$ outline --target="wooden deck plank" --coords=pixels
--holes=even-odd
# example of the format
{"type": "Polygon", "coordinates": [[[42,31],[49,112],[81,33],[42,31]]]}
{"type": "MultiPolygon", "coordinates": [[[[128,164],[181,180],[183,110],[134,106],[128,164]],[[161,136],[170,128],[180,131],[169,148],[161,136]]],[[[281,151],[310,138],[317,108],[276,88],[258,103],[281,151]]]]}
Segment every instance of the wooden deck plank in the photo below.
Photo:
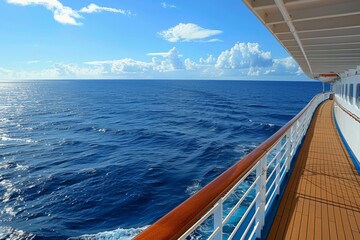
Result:
{"type": "Polygon", "coordinates": [[[330,234],[330,239],[338,239],[337,235],[335,222],[329,222],[330,234]]]}
{"type": "Polygon", "coordinates": [[[309,216],[308,221],[309,219],[308,226],[307,239],[315,239],[315,229],[316,231],[315,224],[315,206],[313,205],[311,205],[309,209],[309,216]]]}
{"type": "Polygon", "coordinates": [[[334,122],[332,109],[333,105],[333,101],[328,100],[317,109],[310,126],[304,142],[297,158],[295,166],[287,187],[284,192],[278,211],[268,236],[269,239],[359,239],[360,233],[360,178],[337,132],[334,122]]]}

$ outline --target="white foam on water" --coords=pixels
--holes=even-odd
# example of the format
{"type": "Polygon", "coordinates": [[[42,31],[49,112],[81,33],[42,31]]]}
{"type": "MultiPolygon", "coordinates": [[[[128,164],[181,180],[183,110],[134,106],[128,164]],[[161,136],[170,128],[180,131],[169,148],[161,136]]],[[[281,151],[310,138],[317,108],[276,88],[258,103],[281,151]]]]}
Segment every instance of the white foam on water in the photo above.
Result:
{"type": "Polygon", "coordinates": [[[1,137],[0,135],[0,140],[5,142],[6,140],[7,142],[10,141],[22,142],[31,143],[37,143],[38,141],[28,138],[13,138],[8,136],[10,135],[4,134],[1,137]]]}
{"type": "Polygon", "coordinates": [[[11,181],[7,180],[1,180],[0,183],[0,187],[4,189],[5,190],[4,194],[1,198],[3,203],[10,201],[10,200],[14,195],[18,195],[21,192],[20,189],[16,188],[14,184],[11,181]]]}
{"type": "Polygon", "coordinates": [[[82,174],[87,174],[96,173],[97,170],[94,168],[83,168],[85,169],[81,169],[79,172],[82,174]]]}
{"type": "Polygon", "coordinates": [[[234,151],[242,154],[245,155],[247,154],[257,147],[257,145],[253,144],[248,145],[244,145],[240,144],[241,145],[236,146],[234,150],[234,151]]]}
{"type": "Polygon", "coordinates": [[[21,171],[26,171],[30,168],[29,167],[24,165],[18,164],[17,163],[15,169],[21,171]]]}
{"type": "Polygon", "coordinates": [[[67,239],[70,240],[128,240],[132,239],[137,235],[146,229],[149,226],[143,226],[145,227],[133,228],[125,229],[121,228],[111,231],[106,231],[94,234],[88,234],[82,235],[78,237],[72,237],[67,239]]]}
{"type": "Polygon", "coordinates": [[[0,239],[15,240],[20,240],[18,239],[26,240],[30,240],[34,238],[35,236],[32,234],[27,233],[22,230],[11,228],[13,227],[8,227],[0,226],[0,239]]]}
{"type": "Polygon", "coordinates": [[[6,169],[4,170],[11,168],[12,164],[11,162],[4,162],[0,163],[0,169],[6,169]]]}
{"type": "Polygon", "coordinates": [[[101,128],[93,127],[91,128],[95,131],[102,132],[107,132],[107,129],[105,128],[101,128]]]}
{"type": "Polygon", "coordinates": [[[190,196],[195,194],[196,193],[202,188],[201,183],[201,181],[199,180],[194,180],[192,184],[193,185],[188,186],[185,191],[189,196],[190,194],[190,196]]]}

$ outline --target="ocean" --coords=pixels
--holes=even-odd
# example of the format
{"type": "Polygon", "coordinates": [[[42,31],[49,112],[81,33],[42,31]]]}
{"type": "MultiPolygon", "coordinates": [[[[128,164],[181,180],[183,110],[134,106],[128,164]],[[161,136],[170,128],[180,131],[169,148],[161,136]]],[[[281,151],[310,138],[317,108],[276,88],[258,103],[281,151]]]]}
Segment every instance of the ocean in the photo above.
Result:
{"type": "Polygon", "coordinates": [[[204,186],[274,133],[301,110],[322,87],[320,82],[217,81],[110,80],[0,82],[0,239],[130,239],[204,186]]]}

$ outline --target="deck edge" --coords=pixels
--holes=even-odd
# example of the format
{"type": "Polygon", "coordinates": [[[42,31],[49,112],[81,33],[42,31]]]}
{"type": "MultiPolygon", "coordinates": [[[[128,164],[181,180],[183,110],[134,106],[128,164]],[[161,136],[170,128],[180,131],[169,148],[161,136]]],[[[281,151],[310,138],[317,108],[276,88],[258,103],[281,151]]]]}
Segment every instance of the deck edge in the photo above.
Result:
{"type": "Polygon", "coordinates": [[[285,177],[281,183],[280,192],[278,196],[274,199],[268,212],[266,213],[264,229],[263,227],[262,232],[262,236],[264,236],[260,239],[267,239],[268,236],[272,227],[273,223],[277,213],[286,188],[288,184],[293,171],[296,164],[299,153],[302,147],[309,130],[311,123],[313,120],[315,113],[321,105],[325,103],[327,99],[320,104],[315,109],[310,122],[309,127],[303,137],[291,161],[289,172],[287,173],[285,177]],[[267,222],[272,223],[268,225],[267,226],[267,222]]]}

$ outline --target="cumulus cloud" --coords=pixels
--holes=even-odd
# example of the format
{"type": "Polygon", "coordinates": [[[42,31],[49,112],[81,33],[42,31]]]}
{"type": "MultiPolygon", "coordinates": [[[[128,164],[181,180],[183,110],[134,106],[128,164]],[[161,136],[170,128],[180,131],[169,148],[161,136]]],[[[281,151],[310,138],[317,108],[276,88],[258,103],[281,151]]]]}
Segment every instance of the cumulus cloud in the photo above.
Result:
{"type": "Polygon", "coordinates": [[[126,10],[97,6],[96,4],[91,4],[83,8],[79,12],[67,6],[65,6],[58,0],[7,0],[8,3],[22,6],[37,5],[42,6],[49,10],[53,13],[54,19],[58,22],[63,24],[74,25],[81,25],[83,24],[77,20],[84,17],[78,13],[88,13],[105,12],[103,11],[118,13],[125,15],[130,15],[131,13],[130,11],[126,10]]]}
{"type": "Polygon", "coordinates": [[[96,61],[89,61],[84,63],[78,64],[55,63],[49,68],[39,71],[18,71],[2,68],[0,66],[0,79],[33,79],[56,78],[125,78],[148,78],[205,79],[279,79],[285,78],[303,79],[303,74],[300,68],[293,58],[289,57],[277,59],[272,58],[270,52],[262,50],[259,44],[255,43],[236,43],[233,47],[220,53],[218,57],[211,55],[201,58],[197,61],[187,57],[186,58],[174,47],[168,51],[147,53],[152,58],[147,61],[140,61],[135,59],[127,58],[114,60],[96,61]]]}
{"type": "Polygon", "coordinates": [[[103,66],[89,67],[84,67],[73,64],[55,63],[54,68],[60,73],[58,74],[62,76],[77,77],[89,77],[100,76],[105,73],[103,66]]]}
{"type": "Polygon", "coordinates": [[[199,69],[200,66],[196,63],[190,59],[188,57],[186,60],[185,58],[184,65],[186,70],[195,70],[199,69]]]}
{"type": "Polygon", "coordinates": [[[109,70],[105,72],[107,72],[116,74],[125,73],[143,73],[149,71],[150,68],[151,70],[151,64],[149,63],[128,58],[123,59],[106,61],[95,61],[85,62],[85,64],[98,66],[109,68],[109,70]]]}
{"type": "Polygon", "coordinates": [[[24,6],[33,5],[39,5],[43,6],[54,13],[54,19],[60,23],[64,24],[77,25],[82,25],[76,20],[82,17],[81,16],[78,12],[74,10],[69,7],[63,5],[60,1],[56,0],[7,0],[8,3],[18,5],[24,6]]]}
{"type": "Polygon", "coordinates": [[[170,42],[184,42],[197,41],[210,42],[219,41],[219,39],[212,39],[204,40],[215,35],[222,33],[222,31],[220,30],[216,30],[206,29],[192,23],[180,23],[174,27],[168,29],[160,32],[158,34],[164,39],[170,42]]]}
{"type": "Polygon", "coordinates": [[[286,58],[278,59],[274,59],[273,65],[264,72],[265,75],[300,75],[304,73],[296,62],[292,57],[288,57],[286,58]]]}
{"type": "Polygon", "coordinates": [[[247,68],[268,67],[273,64],[273,60],[270,52],[261,50],[259,43],[236,43],[230,50],[226,50],[221,53],[218,58],[216,64],[215,63],[216,68],[223,69],[238,69],[247,68]]]}
{"type": "Polygon", "coordinates": [[[180,55],[175,47],[174,47],[167,52],[162,52],[148,53],[147,56],[153,56],[150,62],[139,61],[129,58],[115,60],[99,61],[94,61],[84,62],[88,65],[98,66],[102,66],[107,74],[141,74],[141,75],[145,73],[149,74],[154,73],[162,73],[175,71],[180,70],[184,70],[185,66],[182,60],[180,55]]]}
{"type": "Polygon", "coordinates": [[[115,61],[112,64],[111,71],[114,73],[137,73],[139,72],[143,73],[148,71],[150,67],[151,67],[149,63],[144,62],[135,60],[128,58],[124,59],[123,59],[115,61]]]}
{"type": "Polygon", "coordinates": [[[107,72],[105,70],[103,66],[90,66],[92,67],[81,65],[75,64],[55,63],[53,65],[43,69],[35,71],[36,70],[22,70],[16,71],[3,68],[0,67],[0,81],[6,79],[72,79],[97,78],[106,76],[107,72]]]}
{"type": "Polygon", "coordinates": [[[161,5],[163,8],[175,8],[177,7],[173,4],[168,3],[166,2],[162,2],[161,5]]]}
{"type": "Polygon", "coordinates": [[[216,59],[213,55],[209,55],[207,58],[203,58],[201,57],[199,61],[201,64],[205,64],[208,65],[216,63],[216,59]]]}
{"type": "Polygon", "coordinates": [[[153,66],[155,70],[161,71],[163,72],[167,71],[171,71],[184,68],[184,65],[180,58],[181,58],[181,55],[180,55],[175,47],[174,47],[167,52],[148,53],[147,55],[150,56],[160,56],[166,59],[160,60],[156,58],[156,57],[152,59],[153,66]]]}
{"type": "Polygon", "coordinates": [[[110,12],[117,13],[125,15],[130,15],[132,14],[131,11],[127,10],[112,8],[106,7],[102,7],[97,5],[93,3],[92,3],[86,7],[84,7],[78,12],[85,13],[91,13],[106,12],[110,12]]]}

